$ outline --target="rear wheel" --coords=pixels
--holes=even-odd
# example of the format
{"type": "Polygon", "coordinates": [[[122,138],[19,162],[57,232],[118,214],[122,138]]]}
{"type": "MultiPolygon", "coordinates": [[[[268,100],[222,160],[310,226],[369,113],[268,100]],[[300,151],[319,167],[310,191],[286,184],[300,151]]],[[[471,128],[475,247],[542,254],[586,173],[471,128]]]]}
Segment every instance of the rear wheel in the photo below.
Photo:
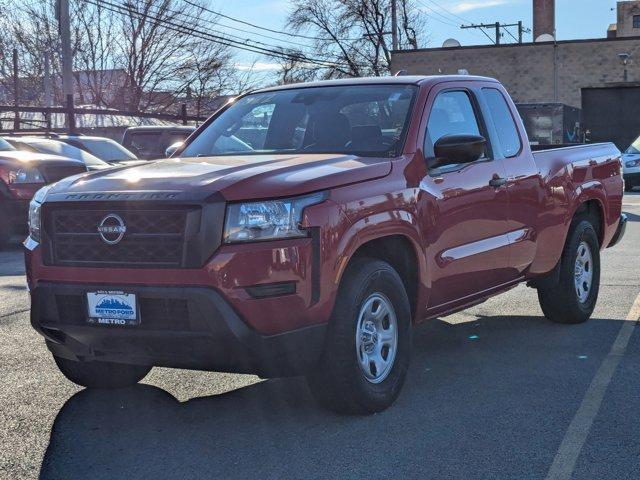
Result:
{"type": "Polygon", "coordinates": [[[628,183],[625,183],[625,192],[629,192],[633,191],[634,187],[634,186],[628,183]]]}
{"type": "Polygon", "coordinates": [[[307,377],[312,392],[322,405],[337,412],[356,414],[370,414],[383,410],[391,405],[398,395],[403,384],[409,364],[411,343],[411,314],[408,298],[402,282],[396,271],[387,263],[375,259],[356,258],[351,263],[342,282],[325,341],[325,349],[320,363],[314,372],[307,377]]]}
{"type": "Polygon", "coordinates": [[[92,388],[120,388],[134,385],[144,378],[148,374],[152,367],[124,364],[109,362],[89,361],[83,362],[70,360],[60,357],[53,356],[58,367],[67,379],[81,386],[92,388]]]}
{"type": "Polygon", "coordinates": [[[561,260],[559,284],[538,289],[538,295],[541,307],[546,317],[554,322],[572,324],[585,322],[591,315],[596,305],[599,290],[600,272],[599,241],[593,226],[588,219],[579,219],[574,222],[564,249],[561,260]]]}

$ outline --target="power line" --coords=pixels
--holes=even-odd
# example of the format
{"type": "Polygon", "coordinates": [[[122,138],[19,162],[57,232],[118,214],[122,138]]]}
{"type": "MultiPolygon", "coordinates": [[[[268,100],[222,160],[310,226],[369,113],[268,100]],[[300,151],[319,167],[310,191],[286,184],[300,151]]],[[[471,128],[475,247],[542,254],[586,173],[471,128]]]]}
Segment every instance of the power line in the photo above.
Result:
{"type": "Polygon", "coordinates": [[[95,6],[101,6],[106,9],[115,13],[134,15],[140,18],[146,17],[159,23],[164,24],[166,28],[184,34],[190,34],[202,39],[207,40],[230,47],[255,53],[266,54],[273,57],[287,60],[302,61],[326,68],[335,68],[347,66],[337,62],[330,62],[317,59],[301,54],[289,54],[283,51],[273,50],[253,45],[248,45],[223,37],[191,27],[174,23],[170,20],[147,14],[145,15],[125,6],[111,3],[105,0],[82,0],[95,6]]]}
{"type": "MultiPolygon", "coordinates": [[[[464,23],[472,23],[471,21],[459,15],[458,15],[446,8],[441,5],[434,0],[425,0],[427,1],[446,13],[450,16],[454,18],[456,18],[460,20],[464,23]]],[[[422,0],[417,0],[421,2],[422,4],[422,0]]]]}
{"type": "MultiPolygon", "coordinates": [[[[437,6],[445,12],[452,16],[448,17],[440,13],[430,6],[425,4],[422,0],[417,0],[417,2],[437,16],[433,16],[426,14],[430,19],[435,20],[443,24],[454,27],[459,29],[465,23],[473,23],[463,18],[450,12],[445,8],[441,6],[437,3],[431,0],[427,0],[437,6]],[[455,17],[461,19],[464,23],[451,23],[458,20],[455,17]]],[[[486,32],[481,32],[483,33],[486,35],[486,32]]],[[[480,34],[480,32],[476,33],[480,34]]]]}
{"type": "Polygon", "coordinates": [[[452,22],[452,20],[446,17],[435,10],[420,0],[417,0],[418,3],[431,12],[438,16],[432,16],[426,12],[425,14],[430,18],[446,25],[452,26],[458,28],[460,27],[460,25],[452,22]]]}
{"type": "Polygon", "coordinates": [[[523,43],[523,34],[529,32],[530,30],[525,28],[522,21],[510,24],[504,24],[499,22],[484,24],[486,23],[466,25],[461,26],[462,29],[478,29],[488,37],[491,41],[497,45],[501,44],[501,38],[503,37],[502,30],[506,31],[511,37],[519,43],[523,43]],[[510,27],[518,27],[518,38],[514,37],[508,29],[510,27]],[[489,29],[495,30],[495,40],[484,30],[489,29]]]}
{"type": "MultiPolygon", "coordinates": [[[[222,27],[241,32],[248,33],[262,37],[278,41],[285,41],[292,45],[294,45],[305,48],[311,48],[311,45],[290,41],[292,40],[286,40],[247,30],[236,27],[229,26],[221,23],[216,23],[216,26],[222,26],[222,27]]],[[[225,31],[218,32],[223,33],[228,36],[235,38],[244,42],[250,42],[262,45],[269,48],[287,48],[287,45],[276,45],[232,34],[225,31]]],[[[200,21],[201,18],[193,14],[167,9],[165,9],[166,12],[185,17],[195,21],[200,21]]],[[[214,31],[210,29],[201,30],[215,35],[214,31]]],[[[208,10],[201,7],[197,7],[197,8],[207,12],[208,10]]],[[[320,55],[316,53],[319,57],[328,58],[326,55],[320,55]]],[[[156,10],[156,16],[157,14],[157,8],[156,10]]]]}
{"type": "MultiPolygon", "coordinates": [[[[222,32],[226,35],[240,40],[244,46],[246,42],[262,45],[268,49],[285,49],[288,47],[281,45],[275,45],[231,34],[227,32],[222,32]]],[[[169,9],[165,9],[165,12],[175,15],[179,15],[185,18],[198,22],[202,20],[201,17],[182,11],[182,12],[169,9]]],[[[276,50],[281,53],[288,55],[294,60],[306,59],[310,58],[305,55],[309,52],[294,51],[290,50],[291,54],[285,51],[276,50]],[[302,57],[297,52],[303,55],[302,57]]],[[[332,65],[342,65],[346,66],[346,64],[340,64],[334,61],[327,55],[315,53],[315,57],[321,61],[330,63],[332,65]]],[[[226,38],[224,37],[220,37],[211,29],[199,29],[200,32],[220,38],[226,38]]],[[[351,62],[353,66],[364,68],[366,66],[355,62],[351,62]]],[[[291,42],[290,43],[301,46],[305,48],[312,48],[308,45],[291,42]]],[[[154,14],[158,15],[158,8],[154,14]]],[[[157,20],[163,21],[162,17],[157,20]]],[[[258,49],[263,47],[254,47],[258,49]]],[[[228,27],[234,29],[236,27],[228,27]]],[[[262,36],[260,33],[256,35],[262,36]]]]}
{"type": "MultiPolygon", "coordinates": [[[[236,18],[197,4],[189,0],[183,0],[188,4],[206,11],[213,14],[227,19],[231,21],[246,25],[258,29],[269,32],[296,38],[300,38],[319,41],[330,41],[330,39],[319,37],[309,36],[301,34],[294,34],[290,32],[285,32],[261,26],[242,20],[236,18]]],[[[358,39],[340,38],[339,41],[353,41],[358,39]]]]}

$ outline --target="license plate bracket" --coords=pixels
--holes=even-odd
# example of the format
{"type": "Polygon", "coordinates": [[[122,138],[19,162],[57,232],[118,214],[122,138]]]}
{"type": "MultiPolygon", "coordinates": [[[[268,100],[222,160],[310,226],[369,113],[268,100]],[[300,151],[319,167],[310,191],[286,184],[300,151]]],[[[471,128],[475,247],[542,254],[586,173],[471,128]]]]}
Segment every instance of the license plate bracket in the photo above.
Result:
{"type": "Polygon", "coordinates": [[[93,292],[87,292],[88,319],[88,323],[113,326],[137,326],[140,322],[140,317],[138,309],[137,298],[135,294],[121,291],[101,290],[93,292]]]}

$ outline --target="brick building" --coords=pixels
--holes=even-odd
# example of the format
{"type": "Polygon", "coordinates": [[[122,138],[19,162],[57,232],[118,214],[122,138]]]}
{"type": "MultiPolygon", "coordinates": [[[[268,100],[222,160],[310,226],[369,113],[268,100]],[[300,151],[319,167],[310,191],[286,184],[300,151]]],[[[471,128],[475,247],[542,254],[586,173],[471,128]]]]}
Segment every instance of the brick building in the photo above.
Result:
{"type": "MultiPolygon", "coordinates": [[[[583,108],[583,127],[592,131],[592,140],[614,140],[621,147],[626,147],[640,132],[640,0],[618,2],[618,24],[607,29],[603,24],[603,37],[589,40],[543,41],[532,43],[422,49],[418,50],[394,52],[392,59],[393,71],[404,70],[409,74],[452,74],[465,70],[474,75],[482,75],[497,78],[504,84],[517,103],[539,103],[557,102],[583,108]]],[[[534,12],[534,38],[555,36],[554,0],[533,0],[534,12]]]]}

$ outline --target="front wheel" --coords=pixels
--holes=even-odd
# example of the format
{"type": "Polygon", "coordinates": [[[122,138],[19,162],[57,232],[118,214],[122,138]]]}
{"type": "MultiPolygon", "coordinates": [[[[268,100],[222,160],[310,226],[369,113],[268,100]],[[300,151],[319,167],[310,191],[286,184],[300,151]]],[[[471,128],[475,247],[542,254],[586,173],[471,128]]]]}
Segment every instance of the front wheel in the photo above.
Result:
{"type": "Polygon", "coordinates": [[[591,315],[595,307],[598,296],[600,280],[600,254],[598,237],[591,223],[587,220],[577,220],[570,232],[561,259],[559,284],[552,287],[540,288],[538,292],[539,301],[544,314],[549,319],[557,323],[574,324],[585,322],[591,315]]]}
{"type": "Polygon", "coordinates": [[[353,414],[371,414],[385,409],[393,403],[401,390],[409,364],[411,344],[411,314],[409,302],[404,286],[397,272],[387,263],[375,259],[356,258],[351,263],[343,279],[327,333],[323,355],[319,365],[307,378],[312,392],[322,405],[334,411],[353,414]]]}
{"type": "Polygon", "coordinates": [[[60,357],[54,356],[55,361],[59,369],[67,379],[78,385],[89,388],[120,388],[134,385],[144,378],[148,374],[152,367],[109,362],[91,361],[82,362],[70,360],[60,357]]]}

